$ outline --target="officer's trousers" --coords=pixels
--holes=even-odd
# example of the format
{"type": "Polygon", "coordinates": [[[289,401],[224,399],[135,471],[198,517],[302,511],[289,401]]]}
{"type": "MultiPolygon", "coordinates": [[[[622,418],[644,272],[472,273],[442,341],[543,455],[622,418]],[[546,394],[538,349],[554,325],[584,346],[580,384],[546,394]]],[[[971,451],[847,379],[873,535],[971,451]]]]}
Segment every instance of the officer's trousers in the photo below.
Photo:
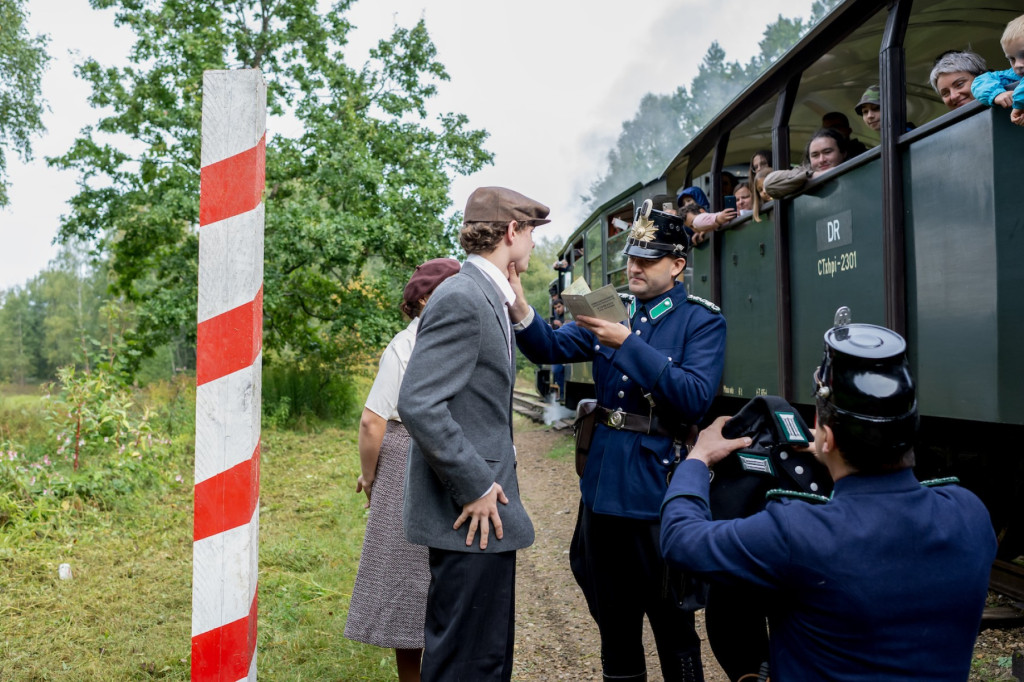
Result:
{"type": "Polygon", "coordinates": [[[603,672],[606,677],[638,678],[646,672],[645,654],[642,642],[643,616],[647,615],[653,631],[665,682],[703,682],[699,638],[695,631],[693,610],[681,607],[681,584],[674,585],[659,548],[660,523],[594,513],[581,503],[570,551],[570,562],[575,577],[585,595],[590,611],[600,630],[603,672]]]}

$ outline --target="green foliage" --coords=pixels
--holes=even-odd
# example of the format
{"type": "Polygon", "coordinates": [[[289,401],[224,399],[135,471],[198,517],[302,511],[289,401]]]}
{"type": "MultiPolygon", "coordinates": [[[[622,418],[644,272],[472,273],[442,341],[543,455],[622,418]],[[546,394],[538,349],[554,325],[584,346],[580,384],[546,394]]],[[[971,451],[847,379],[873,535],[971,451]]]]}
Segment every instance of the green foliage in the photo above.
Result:
{"type": "Polygon", "coordinates": [[[549,314],[550,304],[549,285],[558,276],[552,266],[558,259],[561,241],[553,237],[549,238],[537,238],[535,247],[531,257],[530,266],[521,276],[522,285],[528,301],[544,318],[549,314]]]}
{"type": "MultiPolygon", "coordinates": [[[[81,682],[100,680],[189,680],[190,663],[192,551],[192,488],[187,481],[132,497],[134,502],[103,509],[88,505],[54,506],[46,524],[24,520],[0,529],[0,679],[81,682]],[[57,580],[57,566],[69,562],[74,576],[70,581],[57,580]]],[[[392,652],[348,640],[342,636],[366,522],[365,497],[354,489],[359,469],[355,430],[328,429],[314,433],[264,429],[261,453],[260,582],[257,666],[262,680],[395,680],[396,674],[392,652]]],[[[165,383],[148,395],[158,416],[170,410],[176,387],[165,383]]],[[[169,472],[187,470],[193,465],[188,450],[174,448],[165,464],[169,472]]]]}
{"type": "Polygon", "coordinates": [[[41,118],[44,108],[41,90],[41,75],[49,59],[46,50],[47,39],[42,36],[30,37],[25,28],[24,0],[0,0],[0,208],[10,203],[7,191],[5,149],[12,149],[24,159],[31,159],[31,138],[44,130],[41,118]]]}
{"type": "Polygon", "coordinates": [[[361,407],[352,378],[334,375],[316,368],[305,368],[296,363],[273,363],[264,367],[262,380],[263,422],[268,427],[302,426],[312,420],[349,425],[355,423],[361,407]]]}
{"type": "Polygon", "coordinates": [[[53,529],[63,513],[86,505],[102,508],[133,504],[135,498],[183,482],[182,470],[167,465],[173,452],[190,452],[194,429],[194,389],[181,381],[156,385],[146,394],[126,388],[107,368],[80,373],[71,366],[59,369],[59,381],[49,387],[49,393],[28,403],[5,398],[0,409],[0,520],[0,526],[10,525],[38,533],[40,528],[53,529]],[[152,407],[155,399],[161,408],[152,407]]]}
{"type": "Polygon", "coordinates": [[[350,0],[341,0],[321,15],[316,0],[222,0],[200,3],[183,0],[91,0],[95,8],[116,8],[117,23],[131,27],[137,37],[127,68],[105,67],[90,59],[77,72],[93,86],[92,105],[110,113],[85,130],[70,150],[51,163],[78,172],[82,184],[58,238],[92,243],[96,256],[110,257],[114,290],[137,308],[137,324],[125,334],[127,349],[120,357],[130,374],[161,345],[176,339],[194,343],[202,74],[205,69],[261,68],[267,81],[269,113],[294,115],[303,128],[295,138],[275,134],[268,143],[265,244],[264,347],[269,356],[293,353],[309,368],[344,375],[366,348],[381,347],[401,327],[397,309],[387,300],[420,261],[454,252],[458,215],[448,218],[450,174],[473,173],[492,159],[482,147],[487,133],[469,128],[465,115],[447,113],[430,120],[425,104],[448,77],[422,22],[380,41],[361,70],[350,68],[341,57],[351,27],[344,17],[350,0]],[[371,260],[383,265],[372,278],[365,273],[371,260]]]}
{"type": "Polygon", "coordinates": [[[87,268],[84,255],[77,250],[77,244],[62,249],[56,258],[45,269],[22,286],[0,293],[0,379],[23,384],[55,378],[57,367],[72,364],[87,371],[99,361],[110,362],[117,359],[122,333],[132,325],[132,307],[107,292],[107,272],[101,263],[96,268],[87,268]]]}
{"type": "Polygon", "coordinates": [[[840,0],[817,0],[813,3],[810,20],[805,23],[802,18],[788,19],[780,14],[777,20],[766,28],[759,44],[759,52],[746,64],[727,60],[725,52],[716,40],[709,47],[689,88],[680,85],[673,93],[665,95],[647,93],[642,99],[632,120],[624,122],[615,148],[608,152],[608,168],[604,175],[592,183],[585,201],[593,208],[637,181],[645,182],[657,176],[677,152],[729,102],[790,48],[837,4],[840,0]]]}
{"type": "Polygon", "coordinates": [[[56,455],[64,455],[66,450],[72,459],[73,470],[77,471],[83,459],[106,457],[114,449],[118,455],[128,454],[123,460],[130,463],[133,458],[142,458],[152,443],[151,413],[144,407],[138,415],[129,392],[107,371],[77,372],[72,365],[58,369],[58,383],[49,385],[46,415],[50,438],[60,443],[56,455]]]}

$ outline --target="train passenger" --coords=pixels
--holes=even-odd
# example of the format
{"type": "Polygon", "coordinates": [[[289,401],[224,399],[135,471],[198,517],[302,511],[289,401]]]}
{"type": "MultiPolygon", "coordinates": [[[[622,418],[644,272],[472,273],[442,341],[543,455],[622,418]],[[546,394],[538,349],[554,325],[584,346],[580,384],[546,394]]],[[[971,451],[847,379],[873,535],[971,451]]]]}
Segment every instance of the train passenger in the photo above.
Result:
{"type": "Polygon", "coordinates": [[[755,175],[753,185],[754,190],[753,195],[753,220],[756,222],[761,222],[761,212],[763,204],[772,200],[764,189],[764,180],[773,170],[770,166],[766,166],[759,169],[755,175]]]}
{"type": "Polygon", "coordinates": [[[740,216],[750,215],[753,207],[753,196],[749,185],[745,180],[738,185],[734,191],[734,195],[736,199],[736,207],[740,216]]]}
{"type": "Polygon", "coordinates": [[[406,456],[411,440],[397,412],[397,401],[405,369],[414,346],[421,313],[434,290],[441,282],[461,271],[457,260],[440,257],[418,266],[403,291],[402,312],[411,319],[410,323],[391,340],[380,359],[379,370],[368,395],[359,425],[358,440],[361,473],[357,480],[356,492],[365,492],[369,511],[363,545],[344,632],[346,638],[395,650],[398,677],[401,682],[419,681],[420,661],[424,644],[424,623],[430,574],[427,548],[406,542],[403,531],[402,508],[406,456]]]}
{"type": "Polygon", "coordinates": [[[564,317],[565,311],[564,302],[561,298],[556,296],[557,297],[552,298],[552,315],[551,322],[552,328],[557,329],[564,324],[564,317]]]}
{"type": "Polygon", "coordinates": [[[880,90],[879,85],[875,84],[868,87],[864,92],[855,108],[857,115],[862,117],[865,124],[875,132],[880,132],[881,125],[880,90]]]}
{"type": "Polygon", "coordinates": [[[988,106],[996,104],[1005,108],[1011,108],[1010,118],[1014,124],[1024,126],[1024,62],[1024,14],[1009,22],[1001,38],[1001,45],[1012,68],[1006,70],[984,73],[977,76],[971,86],[972,94],[977,100],[988,106]]]}
{"type": "Polygon", "coordinates": [[[856,156],[868,150],[867,147],[863,142],[856,138],[851,138],[852,132],[848,117],[843,113],[835,111],[827,113],[822,117],[821,127],[838,131],[846,138],[847,144],[847,153],[848,157],[856,156]]]}
{"type": "Polygon", "coordinates": [[[516,552],[534,543],[534,528],[520,498],[510,412],[515,366],[507,308],[516,302],[508,273],[526,270],[534,244],[533,228],[548,223],[549,208],[515,191],[500,187],[481,187],[470,194],[459,239],[468,256],[460,272],[437,288],[424,312],[399,395],[398,410],[413,440],[407,456],[403,517],[406,539],[428,547],[431,578],[427,602],[421,675],[424,682],[454,679],[509,682],[513,670],[516,552]]]}
{"type": "Polygon", "coordinates": [[[770,150],[759,150],[753,154],[750,160],[749,165],[747,182],[750,187],[755,187],[754,179],[757,173],[763,168],[771,168],[772,163],[770,150]]]}
{"type": "Polygon", "coordinates": [[[830,128],[822,128],[814,133],[806,146],[803,164],[797,168],[772,172],[764,179],[764,190],[771,198],[780,198],[801,190],[808,180],[836,167],[847,159],[847,139],[841,132],[830,128]]]}
{"type": "Polygon", "coordinates": [[[704,192],[699,188],[695,186],[690,186],[678,191],[676,198],[676,206],[681,208],[688,204],[693,203],[699,205],[706,211],[710,211],[710,202],[704,192]]]}
{"type": "Polygon", "coordinates": [[[652,203],[655,209],[674,215],[678,215],[678,213],[674,199],[671,195],[665,194],[658,194],[651,198],[652,203]]]}
{"type": "MultiPolygon", "coordinates": [[[[865,124],[874,131],[880,132],[881,128],[880,87],[877,83],[868,87],[864,92],[855,108],[857,115],[862,117],[865,124]]],[[[905,128],[906,132],[912,130],[916,127],[914,123],[907,121],[905,128]]]]}
{"type": "Polygon", "coordinates": [[[952,50],[943,53],[937,57],[930,75],[930,83],[949,109],[953,110],[974,100],[972,85],[975,78],[988,70],[985,61],[979,54],[968,51],[958,51],[952,50]]]}
{"type": "Polygon", "coordinates": [[[870,324],[837,325],[826,334],[824,359],[813,377],[816,408],[814,451],[835,481],[832,497],[810,502],[811,495],[783,496],[769,501],[764,511],[740,519],[712,521],[709,504],[709,470],[735,450],[751,446],[750,436],[728,439],[721,433],[729,418],[721,417],[703,432],[675,473],[662,508],[661,544],[669,563],[723,584],[752,585],[772,591],[775,605],[770,614],[770,679],[858,681],[891,680],[967,680],[997,544],[987,509],[974,494],[947,481],[919,483],[912,470],[918,421],[915,387],[901,336],[870,324]]]}
{"type": "Polygon", "coordinates": [[[697,233],[704,233],[726,224],[738,216],[737,210],[731,208],[715,213],[708,213],[702,207],[691,204],[684,208],[682,213],[686,226],[697,233]]]}
{"type": "Polygon", "coordinates": [[[735,188],[737,184],[737,177],[730,172],[724,170],[721,174],[721,192],[722,196],[734,195],[735,188]]]}
{"type": "Polygon", "coordinates": [[[526,303],[517,277],[509,277],[518,296],[510,312],[520,350],[534,363],[591,361],[597,398],[587,460],[581,476],[581,503],[570,551],[570,564],[599,628],[604,679],[637,682],[647,680],[642,622],[646,612],[654,634],[664,679],[669,682],[704,680],[699,637],[695,630],[694,611],[703,606],[703,590],[682,574],[667,571],[658,542],[660,504],[668,485],[666,478],[683,450],[693,424],[699,423],[717,391],[723,370],[726,324],[717,306],[687,293],[684,284],[675,279],[685,269],[689,239],[680,218],[655,209],[648,200],[637,213],[624,250],[632,300],[623,324],[585,316],[552,331],[526,303]]]}

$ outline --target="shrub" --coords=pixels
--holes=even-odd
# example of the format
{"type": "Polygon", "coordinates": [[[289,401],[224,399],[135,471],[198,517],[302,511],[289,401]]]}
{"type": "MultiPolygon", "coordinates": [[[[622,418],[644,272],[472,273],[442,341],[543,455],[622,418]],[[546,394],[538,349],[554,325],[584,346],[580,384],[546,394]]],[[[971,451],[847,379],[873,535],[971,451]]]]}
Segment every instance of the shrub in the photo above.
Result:
{"type": "Polygon", "coordinates": [[[296,426],[299,421],[313,419],[342,424],[353,422],[358,416],[359,405],[353,380],[349,377],[333,375],[323,370],[302,368],[282,363],[263,367],[262,384],[263,415],[269,427],[296,426]]]}

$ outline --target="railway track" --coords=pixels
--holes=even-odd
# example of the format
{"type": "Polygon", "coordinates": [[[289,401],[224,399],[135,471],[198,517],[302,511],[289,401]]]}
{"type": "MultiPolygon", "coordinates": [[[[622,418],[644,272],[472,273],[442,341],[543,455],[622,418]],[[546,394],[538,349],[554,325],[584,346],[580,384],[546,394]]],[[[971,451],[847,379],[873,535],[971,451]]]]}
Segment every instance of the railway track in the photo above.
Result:
{"type": "Polygon", "coordinates": [[[571,417],[566,417],[567,411],[556,403],[548,403],[533,393],[514,389],[513,394],[513,410],[537,422],[548,424],[557,429],[571,427],[571,417]]]}
{"type": "Polygon", "coordinates": [[[993,565],[990,580],[990,589],[998,593],[1020,602],[1024,602],[1024,567],[1013,563],[1001,560],[996,560],[993,565]]]}
{"type": "Polygon", "coordinates": [[[982,619],[981,629],[993,628],[1000,629],[1021,627],[1024,623],[1024,572],[1024,568],[1016,564],[1001,560],[996,560],[992,568],[989,585],[990,590],[1013,600],[1013,606],[989,606],[985,608],[982,619]]]}

